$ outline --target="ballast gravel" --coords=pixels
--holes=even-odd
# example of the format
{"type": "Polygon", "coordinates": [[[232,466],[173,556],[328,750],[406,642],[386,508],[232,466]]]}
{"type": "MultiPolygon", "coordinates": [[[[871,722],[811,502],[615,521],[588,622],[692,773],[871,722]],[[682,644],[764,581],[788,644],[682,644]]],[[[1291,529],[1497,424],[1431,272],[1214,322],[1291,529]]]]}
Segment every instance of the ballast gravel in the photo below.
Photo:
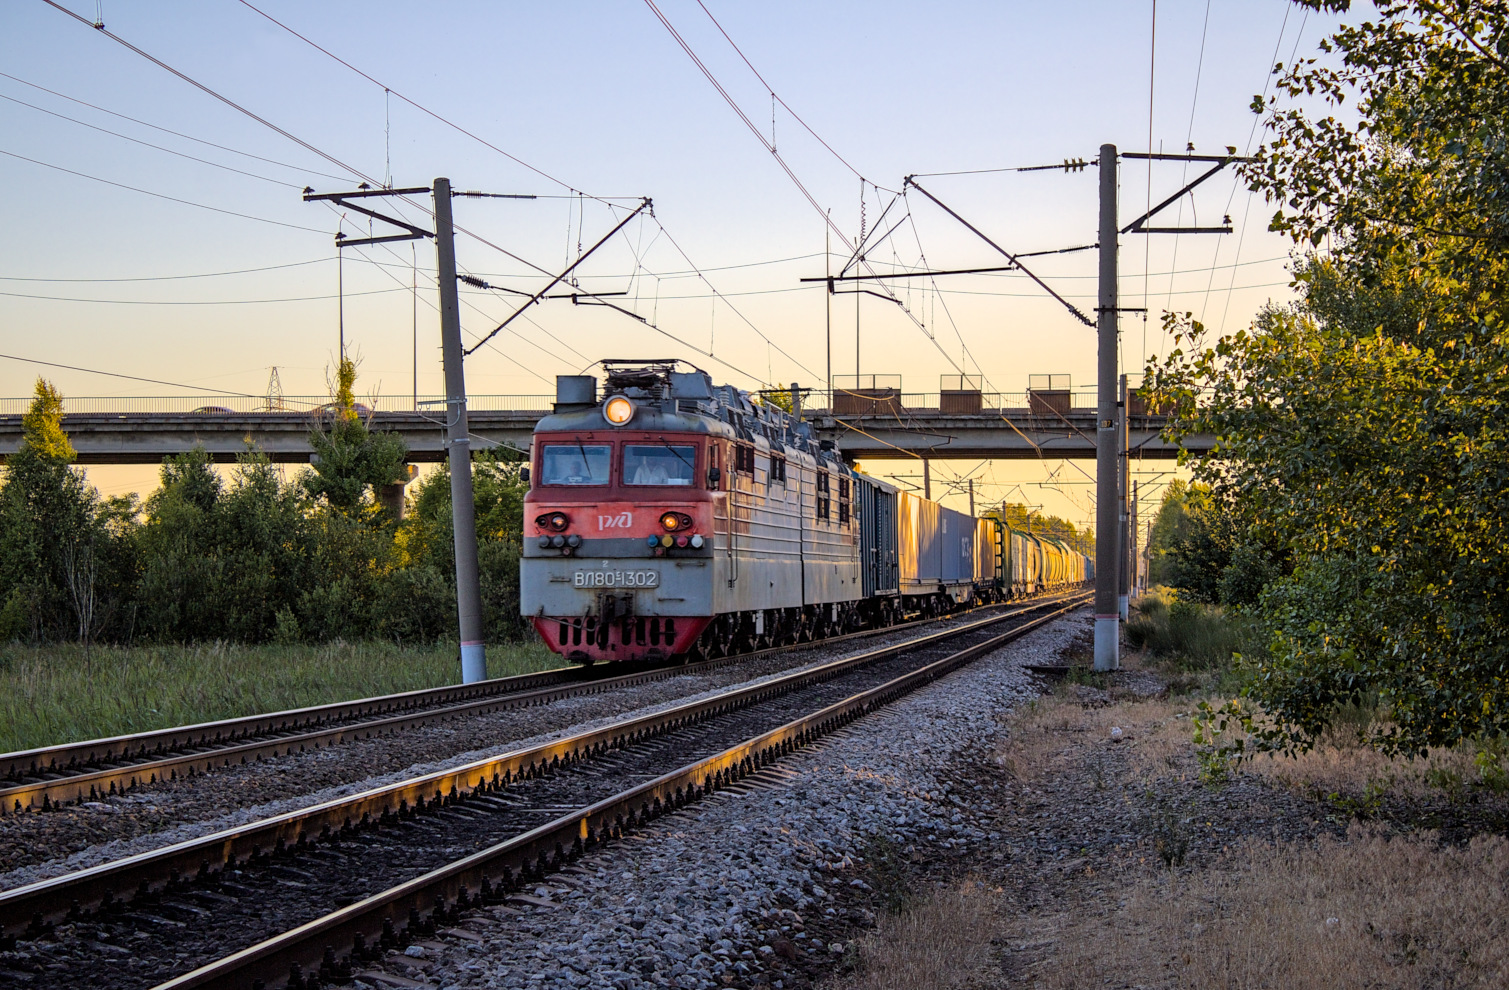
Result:
{"type": "Polygon", "coordinates": [[[956,787],[945,777],[948,765],[989,743],[1003,715],[1037,693],[1039,684],[1026,666],[1053,663],[1091,624],[1080,612],[1045,627],[789,757],[741,784],[658,821],[621,842],[610,843],[501,907],[473,911],[456,926],[390,955],[358,976],[357,986],[503,990],[770,987],[807,987],[845,953],[844,934],[870,923],[866,860],[894,849],[902,856],[950,855],[1001,842],[989,829],[998,818],[988,796],[956,787]]]}
{"type": "Polygon", "coordinates": [[[413,777],[600,727],[623,718],[650,714],[736,687],[755,683],[981,619],[984,614],[971,614],[871,637],[764,656],[749,661],[609,692],[567,698],[545,705],[459,718],[397,734],[209,772],[118,797],[52,811],[0,817],[0,890],[11,889],[413,777]]]}

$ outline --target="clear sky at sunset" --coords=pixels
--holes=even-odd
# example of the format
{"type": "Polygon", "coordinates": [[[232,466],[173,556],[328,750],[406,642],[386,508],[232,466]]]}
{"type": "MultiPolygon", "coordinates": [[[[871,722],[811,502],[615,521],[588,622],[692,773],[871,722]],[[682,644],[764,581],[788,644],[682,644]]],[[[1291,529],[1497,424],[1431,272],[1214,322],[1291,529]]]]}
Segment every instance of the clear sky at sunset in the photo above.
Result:
{"type": "MultiPolygon", "coordinates": [[[[1273,62],[1309,56],[1330,24],[1281,0],[1166,0],[1141,2],[815,3],[655,0],[658,8],[811,194],[812,204],[644,2],[397,4],[227,0],[58,2],[305,143],[296,143],[42,0],[13,0],[0,8],[0,154],[6,235],[0,242],[0,322],[6,355],[169,381],[181,388],[0,359],[0,396],[24,396],[39,372],[76,397],[262,391],[274,365],[288,394],[322,394],[337,345],[338,278],[344,280],[346,339],[361,361],[361,391],[404,396],[412,390],[417,311],[418,391],[441,389],[431,244],[350,250],[339,274],[332,233],[367,231],[366,220],[300,201],[300,191],[350,189],[364,177],[418,186],[446,174],[457,188],[539,195],[537,200],[457,200],[459,264],[497,287],[532,293],[647,195],[655,206],[580,268],[584,289],[628,293],[614,299],[666,333],[607,308],[543,302],[468,360],[468,387],[473,394],[538,395],[600,357],[683,357],[744,388],[772,382],[820,385],[829,370],[824,290],[798,279],[824,274],[825,213],[831,209],[836,267],[861,231],[897,229],[866,252],[875,268],[995,266],[1002,259],[918,193],[896,197],[908,174],[1015,253],[1089,244],[1095,236],[1095,170],[937,174],[1092,159],[1102,141],[1133,150],[1249,148],[1252,95],[1264,91],[1273,62]],[[774,100],[743,57],[831,150],[774,100]],[[257,12],[261,10],[332,54],[325,54],[257,12]]],[[[895,281],[902,307],[867,295],[833,300],[832,373],[847,375],[859,372],[902,375],[906,392],[936,392],[941,374],[982,374],[994,391],[1022,391],[1030,373],[1070,373],[1076,385],[1093,385],[1094,335],[1021,274],[895,281]]],[[[1152,311],[1123,318],[1123,362],[1132,371],[1166,346],[1157,321],[1162,309],[1191,310],[1216,328],[1242,325],[1268,300],[1287,300],[1287,242],[1265,230],[1271,208],[1221,174],[1170,212],[1169,220],[1211,225],[1230,213],[1235,235],[1122,240],[1123,303],[1152,311]]],[[[975,470],[982,502],[1008,495],[1083,522],[1089,517],[1092,463],[1002,462],[975,470]]],[[[1124,219],[1180,187],[1182,166],[1125,163],[1120,176],[1124,219]]],[[[1041,258],[1034,269],[1082,310],[1094,309],[1094,253],[1041,258]]],[[[517,303],[507,291],[466,290],[462,324],[469,340],[490,332],[517,303]]],[[[105,487],[140,487],[144,475],[91,470],[105,487]]],[[[939,477],[976,467],[940,464],[939,477]]],[[[899,461],[873,467],[916,473],[899,461]]]]}

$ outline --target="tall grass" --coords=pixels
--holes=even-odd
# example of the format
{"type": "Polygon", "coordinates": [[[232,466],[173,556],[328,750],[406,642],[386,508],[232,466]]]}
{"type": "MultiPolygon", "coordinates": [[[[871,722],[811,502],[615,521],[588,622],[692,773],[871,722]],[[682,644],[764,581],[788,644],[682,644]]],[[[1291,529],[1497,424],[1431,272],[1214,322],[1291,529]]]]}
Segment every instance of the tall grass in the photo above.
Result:
{"type": "Polygon", "coordinates": [[[1183,602],[1158,589],[1154,589],[1135,603],[1131,618],[1126,627],[1127,644],[1134,649],[1144,649],[1153,656],[1189,670],[1209,670],[1228,664],[1235,653],[1250,652],[1257,644],[1257,631],[1253,622],[1244,616],[1235,615],[1217,606],[1183,602]]]}
{"type": "MultiPolygon", "coordinates": [[[[185,646],[113,647],[64,645],[46,647],[0,646],[0,752],[445,685],[459,680],[459,664],[454,645],[402,647],[380,642],[248,646],[220,643],[185,646]]],[[[489,675],[502,676],[559,666],[561,659],[536,642],[488,647],[489,675]]]]}

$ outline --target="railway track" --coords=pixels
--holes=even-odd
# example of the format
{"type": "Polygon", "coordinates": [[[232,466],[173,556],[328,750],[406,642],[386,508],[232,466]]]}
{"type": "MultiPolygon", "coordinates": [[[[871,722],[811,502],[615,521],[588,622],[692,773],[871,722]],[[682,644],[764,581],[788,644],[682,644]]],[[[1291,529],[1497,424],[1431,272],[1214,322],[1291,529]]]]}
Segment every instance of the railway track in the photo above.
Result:
{"type": "Polygon", "coordinates": [[[550,703],[563,698],[599,693],[737,663],[778,652],[822,648],[836,643],[902,631],[936,620],[922,619],[877,629],[854,632],[794,646],[778,647],[694,663],[639,668],[605,677],[589,668],[569,667],[461,685],[403,693],[9,753],[0,755],[0,816],[95,800],[207,771],[405,731],[453,718],[550,703]]]}
{"type": "Polygon", "coordinates": [[[0,949],[0,983],[18,935],[27,949],[28,969],[50,985],[88,985],[99,990],[134,990],[165,980],[164,987],[316,986],[325,979],[344,979],[368,957],[422,937],[478,904],[496,903],[519,886],[565,865],[584,850],[719,787],[1082,604],[1084,597],[1042,603],[616,723],[585,733],[396,784],[0,894],[0,949]],[[46,937],[57,923],[68,926],[58,939],[46,937]]]}

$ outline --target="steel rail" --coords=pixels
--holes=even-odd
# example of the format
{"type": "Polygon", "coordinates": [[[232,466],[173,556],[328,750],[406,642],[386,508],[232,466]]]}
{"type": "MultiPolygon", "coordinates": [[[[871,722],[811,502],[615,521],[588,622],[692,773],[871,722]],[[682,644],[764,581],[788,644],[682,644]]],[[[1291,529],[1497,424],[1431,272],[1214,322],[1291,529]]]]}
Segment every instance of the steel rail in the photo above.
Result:
{"type": "Polygon", "coordinates": [[[748,706],[808,685],[823,682],[865,665],[1010,620],[1062,602],[1058,599],[1028,606],[749,685],[649,714],[620,720],[592,730],[343,797],[79,871],[0,892],[0,936],[15,936],[101,908],[108,909],[195,875],[207,876],[241,861],[255,861],[375,822],[392,821],[438,802],[442,806],[468,795],[483,795],[503,790],[514,780],[532,778],[650,738],[691,723],[748,706]]]}
{"type": "Polygon", "coordinates": [[[159,985],[155,990],[251,990],[284,979],[297,990],[351,977],[361,963],[460,920],[461,912],[482,905],[501,903],[509,892],[565,866],[594,847],[731,784],[807,744],[898,699],[1081,605],[1077,600],[1043,616],[698,761],[579,810],[159,985]],[[302,972],[306,965],[311,971],[307,983],[302,972]]]}
{"type": "Polygon", "coordinates": [[[464,685],[421,690],[30,750],[0,755],[0,779],[62,773],[0,787],[0,815],[107,798],[131,790],[208,771],[408,730],[440,720],[549,703],[564,698],[605,692],[754,659],[775,652],[818,648],[847,640],[887,634],[940,619],[922,619],[834,636],[786,647],[776,647],[687,664],[657,666],[606,677],[591,678],[580,668],[561,668],[464,685]],[[323,728],[315,726],[394,711],[403,713],[323,728]],[[69,773],[69,768],[112,762],[122,764],[69,773]]]}

